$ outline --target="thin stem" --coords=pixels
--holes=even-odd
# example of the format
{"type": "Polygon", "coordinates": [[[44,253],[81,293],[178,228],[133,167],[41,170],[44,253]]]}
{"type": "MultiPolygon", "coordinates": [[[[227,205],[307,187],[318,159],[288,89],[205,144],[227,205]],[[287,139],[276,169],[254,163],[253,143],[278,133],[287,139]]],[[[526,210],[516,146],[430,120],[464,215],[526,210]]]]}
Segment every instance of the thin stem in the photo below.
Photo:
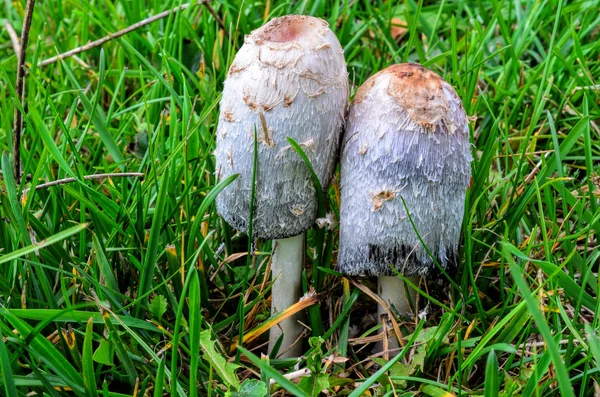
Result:
{"type": "MultiPolygon", "coordinates": [[[[27,0],[21,36],[21,41],[18,54],[17,75],[15,88],[18,100],[24,110],[25,64],[27,47],[32,18],[35,2],[35,0],[27,0]]],[[[21,138],[23,126],[23,115],[17,105],[14,111],[14,124],[13,129],[14,133],[13,140],[14,174],[16,183],[19,183],[21,178],[21,163],[20,158],[21,142],[21,138]]]]}
{"type": "Polygon", "coordinates": [[[209,12],[217,22],[222,30],[223,30],[224,34],[229,38],[229,32],[223,20],[209,3],[206,3],[205,6],[209,12]]]}
{"type": "MultiPolygon", "coordinates": [[[[109,178],[120,177],[135,177],[139,178],[144,177],[144,173],[137,173],[132,172],[128,173],[114,173],[100,174],[86,175],[82,178],[85,180],[96,180],[109,178]]],[[[53,186],[71,183],[78,181],[78,179],[74,178],[66,178],[58,180],[52,181],[35,186],[35,190],[44,189],[53,186]]],[[[23,189],[23,195],[26,195],[31,189],[23,189]]]]}
{"type": "Polygon", "coordinates": [[[192,6],[197,6],[206,3],[207,0],[201,0],[194,3],[187,3],[182,5],[147,18],[131,25],[115,33],[112,33],[97,40],[88,43],[84,45],[60,54],[42,61],[38,63],[38,67],[42,67],[91,49],[100,46],[109,41],[115,39],[151,23],[188,8],[192,6]]]}

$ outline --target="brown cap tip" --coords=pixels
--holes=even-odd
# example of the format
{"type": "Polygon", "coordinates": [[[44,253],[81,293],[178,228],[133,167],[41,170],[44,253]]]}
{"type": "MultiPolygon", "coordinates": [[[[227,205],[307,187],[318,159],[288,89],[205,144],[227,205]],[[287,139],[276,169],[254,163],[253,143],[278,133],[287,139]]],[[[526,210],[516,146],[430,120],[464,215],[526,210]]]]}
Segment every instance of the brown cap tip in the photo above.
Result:
{"type": "Polygon", "coordinates": [[[390,77],[386,93],[395,100],[403,109],[407,111],[413,121],[426,127],[430,128],[440,120],[444,118],[450,109],[449,98],[443,88],[460,104],[460,100],[453,88],[438,75],[430,70],[420,65],[411,63],[404,63],[390,66],[371,77],[360,87],[355,96],[354,103],[359,103],[363,101],[378,79],[384,77],[390,77]]]}
{"type": "Polygon", "coordinates": [[[315,29],[327,26],[327,23],[322,19],[301,15],[288,15],[275,19],[258,29],[255,33],[255,37],[260,40],[267,42],[282,43],[297,41],[302,37],[315,34],[315,29]]]}

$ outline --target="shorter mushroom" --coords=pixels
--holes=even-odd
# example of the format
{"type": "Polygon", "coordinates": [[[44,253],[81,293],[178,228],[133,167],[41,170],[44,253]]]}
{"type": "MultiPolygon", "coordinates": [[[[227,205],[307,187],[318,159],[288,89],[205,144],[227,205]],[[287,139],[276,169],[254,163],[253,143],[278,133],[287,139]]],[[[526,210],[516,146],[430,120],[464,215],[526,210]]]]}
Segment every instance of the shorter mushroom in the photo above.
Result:
{"type": "MultiPolygon", "coordinates": [[[[381,298],[403,316],[411,313],[406,290],[414,303],[415,290],[406,286],[395,274],[396,270],[418,285],[419,278],[437,271],[435,261],[444,268],[455,266],[464,211],[465,195],[471,172],[470,164],[472,160],[467,117],[460,99],[451,85],[431,71],[419,65],[408,63],[391,66],[368,79],[358,90],[350,108],[341,154],[341,189],[339,270],[344,274],[353,276],[366,275],[378,276],[378,291],[381,298]]],[[[387,313],[384,307],[379,307],[379,315],[387,313]]]]}

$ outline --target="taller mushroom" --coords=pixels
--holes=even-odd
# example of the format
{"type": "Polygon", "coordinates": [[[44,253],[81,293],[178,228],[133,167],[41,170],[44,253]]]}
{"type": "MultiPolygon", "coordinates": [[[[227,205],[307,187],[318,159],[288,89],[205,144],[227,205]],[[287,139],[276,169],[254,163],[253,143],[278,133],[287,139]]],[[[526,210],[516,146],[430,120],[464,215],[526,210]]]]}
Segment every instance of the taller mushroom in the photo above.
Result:
{"type": "MultiPolygon", "coordinates": [[[[219,195],[216,201],[218,213],[233,227],[244,232],[248,231],[251,197],[255,133],[258,141],[257,165],[252,238],[274,239],[272,266],[272,313],[280,312],[299,300],[301,291],[301,275],[305,253],[304,234],[315,222],[317,214],[317,196],[307,166],[285,139],[290,136],[304,149],[323,187],[328,187],[335,169],[338,147],[348,98],[348,77],[343,51],[339,42],[324,20],[308,16],[288,15],[271,21],[248,35],[229,70],[224,86],[217,133],[216,170],[218,177],[225,178],[233,174],[239,174],[238,178],[219,195]]],[[[280,334],[284,333],[281,351],[288,351],[279,357],[293,357],[300,353],[301,343],[290,349],[303,330],[295,317],[281,322],[280,327],[271,329],[269,351],[280,334]]]]}
{"type": "MultiPolygon", "coordinates": [[[[472,158],[469,140],[468,120],[460,99],[452,86],[431,71],[419,65],[407,63],[391,66],[368,79],[358,90],[349,111],[346,131],[342,145],[341,170],[340,245],[338,264],[340,272],[349,275],[379,275],[379,295],[403,316],[410,312],[402,280],[394,275],[393,268],[408,277],[423,277],[437,270],[434,261],[421,242],[419,236],[436,261],[444,268],[455,265],[464,210],[465,194],[470,179],[472,158]]],[[[380,315],[385,313],[384,308],[379,307],[380,315]]]]}

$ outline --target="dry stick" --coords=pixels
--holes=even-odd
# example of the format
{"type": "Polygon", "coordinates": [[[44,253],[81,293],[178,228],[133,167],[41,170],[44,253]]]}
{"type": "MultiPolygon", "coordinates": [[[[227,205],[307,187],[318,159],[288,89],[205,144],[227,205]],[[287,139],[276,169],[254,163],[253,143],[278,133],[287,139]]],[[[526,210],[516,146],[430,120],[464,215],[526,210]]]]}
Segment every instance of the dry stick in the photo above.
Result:
{"type": "Polygon", "coordinates": [[[4,25],[6,29],[11,40],[12,45],[15,53],[17,57],[20,52],[20,47],[18,35],[10,23],[7,19],[4,19],[4,25]]]}
{"type": "Polygon", "coordinates": [[[197,6],[205,3],[209,0],[201,0],[194,3],[187,3],[169,10],[162,12],[151,17],[147,18],[132,25],[115,33],[110,34],[100,39],[88,43],[82,46],[42,61],[38,63],[38,67],[41,67],[49,65],[58,61],[72,56],[99,46],[109,41],[122,36],[144,26],[175,13],[186,9],[192,6],[197,6]]]}
{"type": "MultiPolygon", "coordinates": [[[[312,372],[311,371],[311,370],[307,368],[305,368],[286,374],[284,374],[283,377],[289,380],[294,380],[298,378],[310,376],[312,372]]],[[[270,381],[270,385],[272,385],[276,384],[276,380],[272,379],[270,381]]]]}
{"type": "MultiPolygon", "coordinates": [[[[137,173],[132,172],[128,173],[115,173],[84,175],[83,180],[94,180],[110,178],[117,177],[137,177],[139,178],[144,177],[144,173],[137,173]]],[[[53,186],[70,183],[78,181],[78,179],[74,178],[66,178],[58,180],[52,181],[35,186],[35,190],[44,189],[53,186]]],[[[31,190],[29,189],[24,189],[22,194],[25,195],[31,190]]]]}
{"type": "Polygon", "coordinates": [[[206,3],[205,6],[210,13],[217,22],[223,31],[225,35],[229,38],[229,33],[227,28],[223,20],[218,14],[212,7],[209,3],[206,3]]]}
{"type": "MultiPolygon", "coordinates": [[[[25,67],[26,53],[35,1],[36,0],[27,0],[21,36],[21,40],[20,49],[18,53],[17,76],[15,88],[18,100],[24,110],[24,94],[25,72],[25,67]]],[[[21,163],[20,159],[21,139],[23,124],[23,115],[18,106],[15,106],[14,115],[14,125],[13,129],[14,133],[13,140],[14,149],[13,153],[14,161],[14,175],[15,179],[19,184],[21,177],[21,163]]]]}

